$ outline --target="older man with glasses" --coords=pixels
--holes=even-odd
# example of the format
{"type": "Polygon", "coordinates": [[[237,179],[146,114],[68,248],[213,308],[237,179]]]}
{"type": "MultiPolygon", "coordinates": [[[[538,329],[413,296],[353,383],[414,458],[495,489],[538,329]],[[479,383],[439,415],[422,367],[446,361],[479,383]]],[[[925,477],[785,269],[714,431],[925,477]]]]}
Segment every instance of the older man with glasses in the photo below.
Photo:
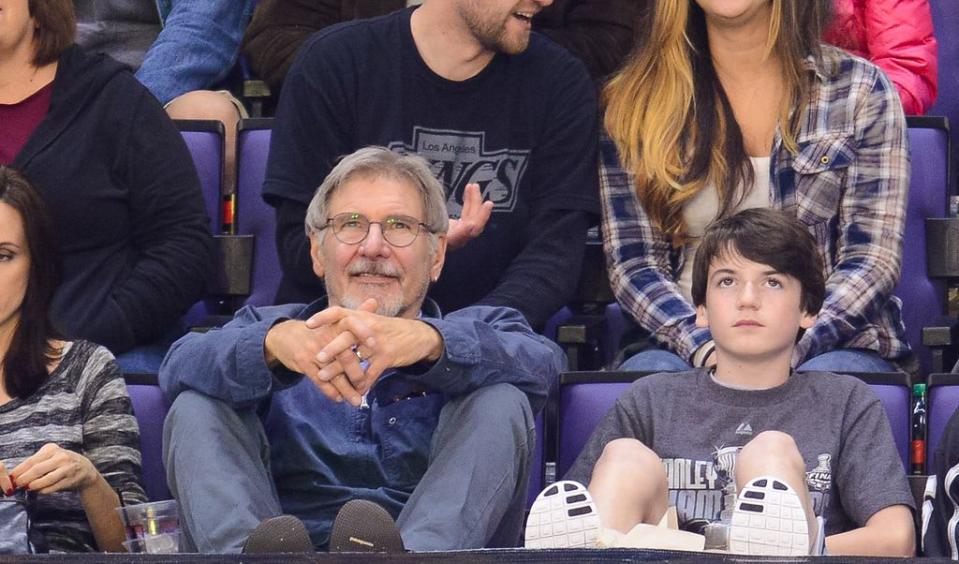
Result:
{"type": "MultiPolygon", "coordinates": [[[[303,520],[314,548],[339,543],[329,536],[335,514],[351,499],[377,503],[389,513],[384,528],[397,530],[405,547],[419,551],[515,545],[520,534],[533,439],[533,414],[543,405],[549,384],[565,362],[556,346],[533,332],[519,311],[504,307],[470,306],[442,318],[436,305],[426,298],[427,288],[441,275],[447,243],[448,220],[443,189],[423,159],[371,146],[344,158],[325,179],[309,205],[305,221],[314,273],[324,281],[328,296],[311,304],[242,309],[224,328],[184,337],[173,346],[160,371],[160,383],[173,403],[164,430],[164,453],[170,487],[179,502],[187,543],[204,552],[238,552],[253,532],[252,544],[288,550],[279,537],[290,537],[288,529],[270,540],[270,519],[285,513],[303,520]]],[[[375,530],[339,535],[350,550],[385,549],[375,530]]],[[[359,526],[372,526],[362,512],[371,505],[352,503],[361,509],[359,526]]]]}

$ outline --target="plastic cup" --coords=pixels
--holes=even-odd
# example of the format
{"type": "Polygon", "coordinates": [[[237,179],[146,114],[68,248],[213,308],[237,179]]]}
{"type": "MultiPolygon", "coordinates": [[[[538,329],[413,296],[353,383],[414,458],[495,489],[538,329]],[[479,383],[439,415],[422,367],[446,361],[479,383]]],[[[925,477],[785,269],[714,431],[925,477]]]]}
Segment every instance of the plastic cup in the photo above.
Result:
{"type": "Polygon", "coordinates": [[[142,539],[147,537],[180,532],[177,504],[175,500],[166,500],[157,502],[139,504],[116,508],[124,525],[128,540],[142,539]]]}
{"type": "Polygon", "coordinates": [[[155,535],[148,535],[142,538],[123,541],[123,545],[129,553],[171,554],[172,553],[179,553],[180,532],[174,533],[167,533],[155,535]]]}

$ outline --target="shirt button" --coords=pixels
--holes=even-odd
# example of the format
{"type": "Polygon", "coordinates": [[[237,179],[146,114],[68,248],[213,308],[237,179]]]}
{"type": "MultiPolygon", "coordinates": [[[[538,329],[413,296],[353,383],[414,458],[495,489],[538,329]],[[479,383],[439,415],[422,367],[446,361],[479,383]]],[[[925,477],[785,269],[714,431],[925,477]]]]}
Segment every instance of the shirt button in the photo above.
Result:
{"type": "Polygon", "coordinates": [[[829,157],[824,155],[824,156],[821,157],[820,162],[824,165],[828,164],[830,161],[829,157]]]}
{"type": "Polygon", "coordinates": [[[394,425],[396,422],[396,417],[391,417],[390,419],[389,417],[388,424],[390,425],[394,425]]]}

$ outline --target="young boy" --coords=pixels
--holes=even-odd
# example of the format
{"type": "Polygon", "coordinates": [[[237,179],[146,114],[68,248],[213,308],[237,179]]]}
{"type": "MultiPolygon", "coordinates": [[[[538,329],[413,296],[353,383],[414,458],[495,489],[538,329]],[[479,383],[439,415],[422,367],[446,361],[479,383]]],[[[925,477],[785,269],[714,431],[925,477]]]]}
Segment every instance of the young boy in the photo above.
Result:
{"type": "Polygon", "coordinates": [[[882,404],[867,385],[852,377],[821,372],[795,373],[791,370],[793,347],[802,331],[811,326],[826,294],[823,271],[814,240],[803,224],[772,209],[749,209],[714,224],[706,231],[695,257],[692,291],[699,326],[709,328],[715,343],[714,367],[682,373],[663,373],[641,378],[628,389],[600,424],[566,477],[576,482],[561,482],[542,491],[533,507],[527,529],[527,547],[588,546],[597,533],[580,534],[591,527],[627,533],[639,523],[658,524],[670,505],[676,508],[681,529],[704,534],[728,527],[727,550],[737,553],[799,555],[822,553],[822,526],[828,554],[907,556],[914,554],[913,500],[882,404]]]}

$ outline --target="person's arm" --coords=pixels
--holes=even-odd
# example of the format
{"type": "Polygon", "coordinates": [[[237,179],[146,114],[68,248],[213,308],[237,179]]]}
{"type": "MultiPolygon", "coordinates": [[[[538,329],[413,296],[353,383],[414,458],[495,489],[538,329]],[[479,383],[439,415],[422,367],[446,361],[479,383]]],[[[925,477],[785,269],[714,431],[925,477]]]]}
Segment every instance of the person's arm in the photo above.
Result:
{"type": "MultiPolygon", "coordinates": [[[[565,13],[549,19],[544,19],[545,13],[534,19],[534,28],[567,49],[583,61],[593,81],[600,81],[615,71],[623,63],[633,44],[635,31],[644,3],[636,0],[575,0],[565,13]],[[555,21],[559,21],[561,25],[550,25],[555,21]]],[[[569,3],[558,3],[545,10],[565,8],[569,3]]]]}
{"type": "Polygon", "coordinates": [[[532,151],[528,170],[529,180],[531,217],[523,233],[523,247],[511,261],[495,288],[476,304],[511,307],[521,311],[533,327],[540,328],[558,310],[568,303],[578,283],[587,230],[597,207],[597,176],[595,155],[598,136],[597,107],[595,92],[581,64],[571,60],[572,64],[557,66],[559,73],[552,83],[542,85],[543,92],[529,93],[548,100],[544,129],[532,151]]]}
{"type": "Polygon", "coordinates": [[[432,388],[453,396],[465,395],[479,388],[500,383],[512,384],[526,395],[534,412],[538,412],[545,403],[548,391],[566,366],[566,357],[555,343],[533,331],[522,315],[514,309],[472,306],[451,313],[443,319],[423,318],[424,322],[436,329],[443,339],[442,355],[422,374],[409,373],[409,378],[424,382],[432,388]]]}
{"type": "Polygon", "coordinates": [[[136,76],[154,95],[163,105],[184,93],[196,90],[209,89],[225,78],[232,68],[238,55],[240,42],[250,16],[252,0],[173,0],[171,12],[167,15],[160,33],[148,51],[136,76]]]}
{"type": "Polygon", "coordinates": [[[847,532],[832,535],[826,538],[826,549],[828,555],[847,555],[889,557],[911,557],[915,555],[915,535],[911,509],[903,505],[896,505],[882,509],[871,516],[864,526],[847,532]]]}
{"type": "MultiPolygon", "coordinates": [[[[866,383],[857,381],[846,392],[847,398],[842,429],[838,429],[841,439],[841,450],[833,460],[833,483],[830,503],[841,503],[843,510],[856,528],[826,537],[826,553],[840,555],[908,556],[914,555],[915,545],[913,516],[914,500],[906,478],[903,462],[896,448],[886,411],[879,399],[866,383]]],[[[818,375],[823,377],[838,378],[834,375],[818,375]]]]}
{"type": "Polygon", "coordinates": [[[252,70],[269,85],[274,92],[279,92],[299,48],[306,39],[315,32],[330,26],[354,18],[366,18],[389,13],[404,6],[404,0],[373,0],[360,3],[341,0],[262,0],[258,5],[243,40],[242,51],[248,57],[252,70]],[[344,4],[352,4],[355,13],[345,13],[344,4]]]}
{"type": "Polygon", "coordinates": [[[267,335],[272,328],[293,317],[301,306],[277,306],[265,308],[247,306],[238,311],[234,319],[222,327],[213,329],[205,333],[189,333],[173,344],[159,369],[159,385],[171,402],[183,390],[190,389],[220,400],[235,408],[246,408],[254,406],[268,397],[274,390],[294,384],[301,376],[281,365],[269,365],[265,345],[267,335]]]}
{"type": "Polygon", "coordinates": [[[893,83],[898,91],[905,113],[911,115],[922,115],[932,106],[937,97],[938,75],[938,52],[930,6],[928,0],[871,0],[860,4],[863,8],[862,20],[865,26],[866,48],[870,60],[882,69],[893,83]]]}
{"type": "Polygon", "coordinates": [[[553,314],[567,304],[575,291],[580,275],[582,262],[586,244],[586,234],[593,216],[588,212],[576,210],[542,209],[536,211],[524,231],[525,246],[511,262],[494,289],[480,299],[476,304],[503,307],[510,307],[519,310],[534,328],[541,329],[553,314]]]}
{"type": "MultiPolygon", "coordinates": [[[[845,187],[823,186],[821,190],[841,190],[837,220],[838,232],[835,255],[824,259],[835,261],[826,281],[826,298],[814,326],[807,330],[794,350],[793,365],[797,366],[808,359],[841,346],[873,322],[899,281],[910,171],[907,133],[904,115],[895,90],[884,74],[870,67],[873,77],[864,79],[856,93],[854,147],[850,152],[853,156],[846,171],[845,187]]],[[[836,103],[847,104],[846,99],[836,103]]]]}
{"type": "Polygon", "coordinates": [[[603,216],[602,227],[609,279],[616,299],[626,312],[634,317],[641,327],[649,331],[658,342],[667,346],[685,359],[691,359],[699,348],[711,340],[709,329],[697,328],[695,324],[695,308],[682,296],[673,276],[670,256],[673,251],[669,239],[653,225],[635,194],[635,186],[631,176],[621,168],[615,144],[605,135],[601,143],[600,184],[603,216]]]}
{"type": "Polygon", "coordinates": [[[375,310],[375,300],[368,300],[374,307],[361,306],[360,310],[331,308],[313,316],[306,324],[310,327],[332,327],[338,335],[320,354],[327,367],[320,379],[324,382],[334,380],[350,367],[358,367],[358,360],[352,351],[354,344],[369,364],[358,378],[349,376],[360,393],[370,388],[375,380],[388,369],[397,369],[409,378],[450,396],[462,396],[482,387],[502,383],[512,384],[526,394],[535,413],[543,406],[549,387],[565,367],[565,356],[554,343],[533,331],[522,315],[514,309],[501,307],[471,306],[456,311],[441,319],[432,318],[408,319],[382,316],[369,312],[375,310]]]}
{"type": "Polygon", "coordinates": [[[133,80],[128,79],[137,90],[128,131],[119,138],[117,174],[129,197],[131,241],[135,260],[129,274],[111,289],[111,297],[116,307],[102,312],[95,327],[88,328],[89,338],[119,353],[139,343],[148,342],[166,333],[186,310],[202,296],[214,271],[214,249],[198,178],[186,145],[173,124],[153,97],[133,80]],[[118,334],[132,335],[135,342],[125,343],[110,342],[118,334]],[[121,332],[116,328],[129,328],[121,332]]]}
{"type": "Polygon", "coordinates": [[[122,523],[115,509],[120,505],[118,494],[122,495],[125,503],[132,504],[146,502],[146,496],[140,481],[141,463],[138,428],[120,371],[106,350],[99,348],[92,352],[85,366],[77,369],[98,371],[81,375],[78,389],[83,415],[82,444],[81,453],[67,450],[53,443],[46,444],[11,471],[18,487],[45,495],[62,491],[75,491],[79,497],[99,550],[122,552],[125,535],[122,523]]]}

